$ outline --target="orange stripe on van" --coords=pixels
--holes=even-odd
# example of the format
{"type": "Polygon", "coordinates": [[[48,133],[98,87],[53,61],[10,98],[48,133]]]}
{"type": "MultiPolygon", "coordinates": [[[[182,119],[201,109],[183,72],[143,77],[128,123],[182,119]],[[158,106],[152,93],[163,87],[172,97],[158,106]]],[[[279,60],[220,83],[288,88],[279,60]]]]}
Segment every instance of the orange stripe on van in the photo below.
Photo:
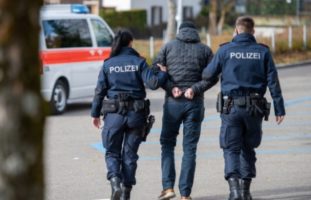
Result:
{"type": "Polygon", "coordinates": [[[58,50],[60,49],[55,50],[53,49],[49,50],[41,51],[41,57],[43,64],[44,65],[69,63],[80,62],[102,61],[107,58],[108,58],[110,54],[111,48],[84,48],[82,49],[64,49],[58,50]]]}

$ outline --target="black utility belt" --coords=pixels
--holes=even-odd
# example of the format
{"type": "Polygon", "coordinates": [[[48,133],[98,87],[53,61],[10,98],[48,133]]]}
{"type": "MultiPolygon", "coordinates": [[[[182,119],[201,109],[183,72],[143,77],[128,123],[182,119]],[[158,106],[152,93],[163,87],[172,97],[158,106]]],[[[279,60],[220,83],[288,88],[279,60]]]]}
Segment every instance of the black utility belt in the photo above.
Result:
{"type": "Polygon", "coordinates": [[[121,101],[117,99],[109,99],[107,100],[103,100],[101,114],[104,115],[108,113],[126,113],[127,111],[131,111],[138,112],[143,111],[147,109],[149,109],[150,103],[151,102],[147,99],[148,100],[135,100],[121,101]]]}
{"type": "Polygon", "coordinates": [[[261,104],[265,104],[267,102],[266,98],[262,97],[254,97],[248,96],[245,96],[241,97],[230,97],[225,100],[228,101],[234,105],[241,106],[241,107],[249,105],[252,105],[257,104],[255,105],[261,104]]]}
{"type": "Polygon", "coordinates": [[[257,93],[252,93],[249,95],[237,97],[227,96],[223,96],[220,92],[218,95],[216,107],[218,112],[222,113],[223,114],[229,114],[232,107],[234,105],[241,107],[245,107],[248,112],[249,112],[251,116],[264,116],[264,117],[267,122],[270,112],[271,103],[266,100],[267,99],[263,97],[257,93]]]}

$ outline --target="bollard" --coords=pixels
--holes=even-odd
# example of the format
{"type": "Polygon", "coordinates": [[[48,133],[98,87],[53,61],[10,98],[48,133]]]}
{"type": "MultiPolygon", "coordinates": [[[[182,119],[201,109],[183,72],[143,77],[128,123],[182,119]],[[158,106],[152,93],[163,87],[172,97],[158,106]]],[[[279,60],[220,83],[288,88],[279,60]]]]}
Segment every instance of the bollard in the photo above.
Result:
{"type": "Polygon", "coordinates": [[[211,47],[211,37],[209,33],[207,33],[206,36],[207,46],[211,47]]]}
{"type": "Polygon", "coordinates": [[[307,47],[307,28],[305,24],[303,27],[303,48],[306,49],[307,47]]]}
{"type": "Polygon", "coordinates": [[[275,52],[275,30],[273,29],[271,33],[271,42],[272,52],[275,52]]]}
{"type": "Polygon", "coordinates": [[[149,53],[150,51],[150,58],[153,59],[154,57],[154,39],[151,35],[149,42],[150,46],[149,44],[150,49],[149,53]]]}
{"type": "Polygon", "coordinates": [[[292,40],[293,42],[292,28],[290,25],[288,28],[288,47],[291,51],[292,49],[292,40]]]}

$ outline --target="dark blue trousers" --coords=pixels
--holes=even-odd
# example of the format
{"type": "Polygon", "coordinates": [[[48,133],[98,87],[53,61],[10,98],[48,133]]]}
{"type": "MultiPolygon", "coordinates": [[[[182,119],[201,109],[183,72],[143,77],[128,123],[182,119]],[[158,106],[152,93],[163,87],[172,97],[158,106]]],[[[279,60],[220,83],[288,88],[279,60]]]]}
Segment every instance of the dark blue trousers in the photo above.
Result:
{"type": "Polygon", "coordinates": [[[136,184],[135,174],[137,167],[137,161],[139,157],[137,153],[140,144],[142,140],[141,133],[144,124],[145,118],[143,114],[130,111],[126,115],[122,115],[115,113],[111,113],[107,114],[104,120],[104,128],[102,132],[102,139],[103,145],[106,150],[105,157],[107,169],[108,170],[107,177],[108,180],[113,177],[119,177],[122,181],[125,186],[131,186],[136,184]]]}
{"type": "Polygon", "coordinates": [[[262,137],[262,126],[263,116],[250,116],[245,107],[233,106],[229,114],[221,114],[221,122],[222,120],[220,135],[220,145],[223,149],[225,162],[225,178],[227,179],[232,177],[244,179],[253,179],[256,175],[256,169],[255,165],[256,159],[256,154],[254,149],[260,145],[262,137]]]}
{"type": "Polygon", "coordinates": [[[163,115],[163,125],[160,139],[162,154],[161,153],[162,181],[163,189],[174,188],[176,175],[175,168],[174,151],[176,144],[177,137],[181,123],[183,123],[183,152],[180,176],[179,181],[179,188],[181,196],[189,196],[192,188],[195,173],[197,144],[199,140],[201,131],[201,123],[204,117],[204,108],[203,99],[199,99],[191,101],[186,99],[174,99],[169,97],[165,100],[163,115]]]}

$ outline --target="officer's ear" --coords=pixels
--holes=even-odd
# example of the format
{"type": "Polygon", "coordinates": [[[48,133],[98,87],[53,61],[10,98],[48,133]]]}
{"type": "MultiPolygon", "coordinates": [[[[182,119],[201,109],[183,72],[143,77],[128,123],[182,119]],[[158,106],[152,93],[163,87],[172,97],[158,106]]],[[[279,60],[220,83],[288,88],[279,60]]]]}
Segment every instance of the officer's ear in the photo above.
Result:
{"type": "Polygon", "coordinates": [[[234,30],[233,36],[235,36],[239,34],[238,29],[236,26],[234,30]]]}
{"type": "Polygon", "coordinates": [[[251,33],[254,35],[255,33],[255,29],[253,29],[251,33]]]}

